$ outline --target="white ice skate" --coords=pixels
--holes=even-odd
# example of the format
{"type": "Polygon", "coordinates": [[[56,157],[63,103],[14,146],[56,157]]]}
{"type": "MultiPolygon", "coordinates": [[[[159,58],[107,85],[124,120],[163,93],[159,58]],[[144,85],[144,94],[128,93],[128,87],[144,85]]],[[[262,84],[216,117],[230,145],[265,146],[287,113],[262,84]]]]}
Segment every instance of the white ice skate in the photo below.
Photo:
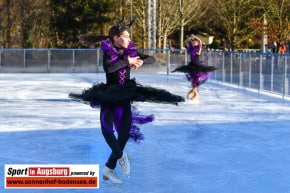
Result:
{"type": "Polygon", "coordinates": [[[185,99],[185,100],[184,104],[188,105],[193,104],[199,104],[199,99],[194,100],[190,99],[185,99]]]}
{"type": "Polygon", "coordinates": [[[118,184],[122,184],[122,181],[121,180],[117,175],[114,170],[109,168],[106,165],[103,170],[103,179],[106,180],[111,180],[113,183],[118,184]]]}
{"type": "Polygon", "coordinates": [[[186,100],[188,104],[199,104],[199,99],[194,99],[196,100],[186,100]]]}
{"type": "Polygon", "coordinates": [[[130,163],[127,155],[124,151],[123,154],[121,158],[119,159],[118,160],[121,167],[122,173],[127,176],[131,175],[130,174],[130,163]]]}

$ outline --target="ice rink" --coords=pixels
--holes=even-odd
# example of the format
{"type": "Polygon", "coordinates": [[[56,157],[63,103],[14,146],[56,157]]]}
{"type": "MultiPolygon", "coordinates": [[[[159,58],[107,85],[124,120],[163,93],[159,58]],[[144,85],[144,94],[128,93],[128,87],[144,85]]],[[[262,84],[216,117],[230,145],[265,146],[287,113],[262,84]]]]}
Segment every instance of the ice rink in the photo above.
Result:
{"type": "MultiPolygon", "coordinates": [[[[93,109],[86,105],[72,101],[68,97],[68,92],[79,92],[84,88],[88,88],[95,82],[102,82],[106,79],[104,74],[47,74],[0,74],[0,149],[1,177],[0,186],[0,192],[27,193],[84,193],[88,192],[111,193],[248,193],[290,193],[290,107],[289,102],[260,95],[253,94],[232,88],[210,81],[200,87],[200,98],[199,103],[185,102],[178,106],[161,104],[145,103],[133,103],[142,114],[155,114],[155,121],[141,127],[146,139],[139,144],[128,142],[125,150],[131,158],[131,178],[122,176],[119,165],[116,170],[123,181],[123,185],[115,185],[110,182],[100,179],[100,188],[91,190],[85,189],[4,189],[4,164],[99,164],[102,177],[102,170],[110,151],[101,134],[99,118],[99,109],[93,109]]],[[[185,96],[191,85],[185,79],[184,75],[176,74],[168,76],[163,74],[133,74],[139,83],[165,89],[180,95],[185,96]]]]}

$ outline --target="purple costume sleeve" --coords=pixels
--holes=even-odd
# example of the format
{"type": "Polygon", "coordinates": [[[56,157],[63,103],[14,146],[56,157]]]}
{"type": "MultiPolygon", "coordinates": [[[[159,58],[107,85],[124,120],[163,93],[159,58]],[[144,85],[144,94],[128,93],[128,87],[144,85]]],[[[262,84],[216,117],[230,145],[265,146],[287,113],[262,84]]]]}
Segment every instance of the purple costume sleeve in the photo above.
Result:
{"type": "Polygon", "coordinates": [[[138,52],[137,51],[137,55],[141,58],[139,59],[143,60],[143,64],[152,64],[156,62],[155,58],[153,56],[145,55],[144,53],[138,52]]]}
{"type": "Polygon", "coordinates": [[[119,61],[113,63],[109,57],[104,54],[103,59],[103,63],[105,72],[110,73],[117,71],[128,66],[129,64],[129,63],[128,59],[121,60],[117,60],[119,61]]]}

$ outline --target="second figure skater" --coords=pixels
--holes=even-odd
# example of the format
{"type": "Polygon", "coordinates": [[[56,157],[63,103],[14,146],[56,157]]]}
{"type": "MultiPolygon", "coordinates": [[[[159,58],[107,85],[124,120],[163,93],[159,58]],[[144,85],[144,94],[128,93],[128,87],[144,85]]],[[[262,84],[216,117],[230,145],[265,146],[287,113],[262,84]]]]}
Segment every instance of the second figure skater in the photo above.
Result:
{"type": "Polygon", "coordinates": [[[200,56],[202,49],[202,41],[196,36],[192,34],[184,41],[186,49],[187,47],[187,51],[190,55],[191,60],[188,65],[179,67],[172,71],[173,72],[177,72],[175,71],[187,73],[186,74],[187,80],[191,82],[192,89],[188,92],[187,97],[188,99],[193,100],[198,100],[199,97],[198,88],[200,85],[206,82],[210,75],[210,72],[216,70],[216,67],[212,66],[208,66],[202,61],[200,61],[200,56]]]}

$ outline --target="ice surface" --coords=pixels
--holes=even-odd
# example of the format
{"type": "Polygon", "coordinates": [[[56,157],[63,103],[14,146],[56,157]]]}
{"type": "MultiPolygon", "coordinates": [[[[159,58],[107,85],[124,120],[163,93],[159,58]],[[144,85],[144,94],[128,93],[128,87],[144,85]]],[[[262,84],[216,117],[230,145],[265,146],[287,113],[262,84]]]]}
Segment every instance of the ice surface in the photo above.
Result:
{"type": "MultiPolygon", "coordinates": [[[[242,193],[285,193],[290,192],[290,113],[289,102],[253,95],[209,81],[199,89],[200,93],[199,103],[186,102],[178,106],[161,104],[141,103],[134,103],[143,114],[155,114],[155,122],[142,126],[142,131],[146,139],[140,144],[129,142],[126,147],[126,151],[131,159],[131,179],[122,176],[119,166],[116,170],[124,182],[121,186],[100,179],[100,188],[96,190],[74,189],[4,189],[4,178],[0,182],[0,192],[51,193],[77,192],[84,193],[88,192],[133,193],[242,193]]],[[[79,92],[84,88],[88,88],[95,82],[102,82],[105,78],[105,74],[0,74],[0,146],[1,150],[0,157],[1,168],[0,176],[4,176],[4,164],[100,164],[101,172],[110,151],[101,134],[98,109],[93,109],[86,105],[72,101],[68,97],[68,92],[79,92]]],[[[190,87],[183,75],[145,74],[134,74],[138,82],[142,84],[166,89],[177,94],[185,96],[190,87]]]]}

